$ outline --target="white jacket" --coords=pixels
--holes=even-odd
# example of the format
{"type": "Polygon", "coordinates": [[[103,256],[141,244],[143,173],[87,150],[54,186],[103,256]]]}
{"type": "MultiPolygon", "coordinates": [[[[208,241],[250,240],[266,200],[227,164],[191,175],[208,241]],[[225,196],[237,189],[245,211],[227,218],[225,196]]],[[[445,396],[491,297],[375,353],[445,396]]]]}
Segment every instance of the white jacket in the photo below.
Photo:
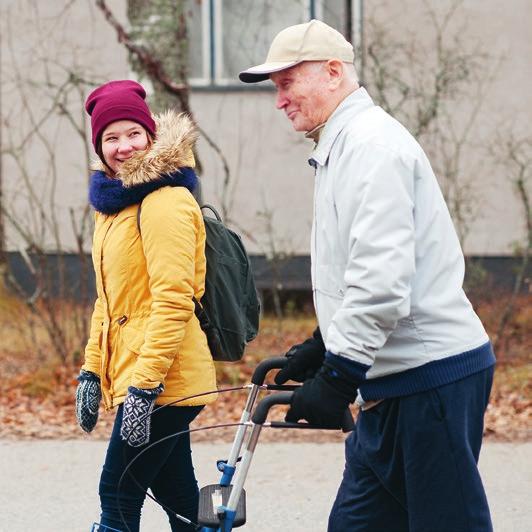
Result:
{"type": "MultiPolygon", "coordinates": [[[[327,351],[371,367],[365,385],[360,387],[364,399],[407,393],[443,383],[440,378],[416,372],[408,383],[393,382],[389,390],[371,392],[370,381],[392,374],[397,374],[429,364],[425,369],[435,368],[433,362],[466,354],[457,363],[462,369],[439,364],[436,370],[450,373],[442,381],[449,382],[495,363],[488,337],[463,290],[464,259],[447,207],[427,157],[418,143],[402,125],[374,103],[364,89],[360,88],[346,98],[327,121],[309,162],[315,167],[314,217],[311,247],[312,277],[316,313],[327,351]],[[415,383],[421,379],[431,381],[424,386],[415,383]]],[[[383,384],[394,379],[374,381],[383,384]]]]}

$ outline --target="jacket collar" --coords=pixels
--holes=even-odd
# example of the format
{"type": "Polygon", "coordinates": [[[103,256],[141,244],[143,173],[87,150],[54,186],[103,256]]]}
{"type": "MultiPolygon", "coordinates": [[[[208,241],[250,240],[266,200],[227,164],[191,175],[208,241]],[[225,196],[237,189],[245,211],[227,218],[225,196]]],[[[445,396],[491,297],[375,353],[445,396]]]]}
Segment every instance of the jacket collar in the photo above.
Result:
{"type": "Polygon", "coordinates": [[[333,145],[337,137],[347,124],[353,120],[359,114],[375,105],[372,99],[364,88],[360,87],[344,99],[329,118],[325,124],[324,128],[321,132],[318,142],[311,154],[309,162],[314,167],[316,163],[323,167],[326,164],[333,145]]]}
{"type": "Polygon", "coordinates": [[[325,122],[321,124],[320,124],[305,134],[305,138],[310,139],[314,141],[316,146],[318,144],[320,137],[321,134],[325,126],[325,122]]]}

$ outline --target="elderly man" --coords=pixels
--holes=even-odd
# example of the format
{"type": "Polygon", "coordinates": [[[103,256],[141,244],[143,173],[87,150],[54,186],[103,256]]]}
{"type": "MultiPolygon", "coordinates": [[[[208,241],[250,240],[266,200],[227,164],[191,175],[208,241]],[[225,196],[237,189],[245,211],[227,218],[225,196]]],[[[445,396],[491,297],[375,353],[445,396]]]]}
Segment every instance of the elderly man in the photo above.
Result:
{"type": "Polygon", "coordinates": [[[274,38],[265,63],[239,73],[241,81],[249,83],[272,79],[277,91],[276,107],[284,111],[296,131],[304,132],[316,142],[309,161],[315,170],[314,216],[311,243],[312,284],[319,327],[310,339],[288,351],[288,366],[275,377],[280,384],[291,378],[305,383],[295,392],[287,421],[305,420],[320,425],[338,426],[346,407],[356,399],[361,408],[355,429],[346,440],[346,467],[329,520],[329,532],[376,531],[491,531],[489,508],[477,467],[483,431],[483,417],[490,393],[495,359],[487,334],[462,289],[465,263],[452,222],[428,159],[418,143],[401,124],[373,103],[366,90],[358,85],[352,46],[335,30],[316,20],[284,29],[274,38]]]}

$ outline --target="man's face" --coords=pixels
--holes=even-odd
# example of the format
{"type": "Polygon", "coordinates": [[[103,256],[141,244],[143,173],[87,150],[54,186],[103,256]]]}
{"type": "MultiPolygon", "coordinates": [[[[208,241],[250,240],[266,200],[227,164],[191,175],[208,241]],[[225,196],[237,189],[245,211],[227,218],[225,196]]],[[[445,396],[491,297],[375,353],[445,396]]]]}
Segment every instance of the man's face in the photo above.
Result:
{"type": "Polygon", "coordinates": [[[283,110],[296,131],[310,131],[327,120],[328,116],[327,94],[328,78],[324,63],[318,62],[304,62],[282,71],[273,73],[269,76],[277,90],[276,107],[283,110]]]}

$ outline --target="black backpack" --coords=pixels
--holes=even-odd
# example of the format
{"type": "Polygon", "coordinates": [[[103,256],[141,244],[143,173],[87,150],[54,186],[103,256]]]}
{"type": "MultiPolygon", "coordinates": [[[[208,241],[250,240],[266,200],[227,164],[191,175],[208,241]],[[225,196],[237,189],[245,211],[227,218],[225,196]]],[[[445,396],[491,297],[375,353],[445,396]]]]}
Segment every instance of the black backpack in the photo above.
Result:
{"type": "MultiPolygon", "coordinates": [[[[212,356],[215,361],[237,361],[242,358],[247,343],[251,341],[257,336],[259,324],[260,305],[249,258],[239,235],[226,227],[215,209],[210,205],[203,205],[201,209],[210,209],[216,218],[204,215],[206,234],[206,269],[205,292],[199,303],[194,296],[195,313],[206,336],[212,356]]],[[[139,204],[137,215],[137,226],[141,234],[140,222],[141,204],[139,204]]]]}

